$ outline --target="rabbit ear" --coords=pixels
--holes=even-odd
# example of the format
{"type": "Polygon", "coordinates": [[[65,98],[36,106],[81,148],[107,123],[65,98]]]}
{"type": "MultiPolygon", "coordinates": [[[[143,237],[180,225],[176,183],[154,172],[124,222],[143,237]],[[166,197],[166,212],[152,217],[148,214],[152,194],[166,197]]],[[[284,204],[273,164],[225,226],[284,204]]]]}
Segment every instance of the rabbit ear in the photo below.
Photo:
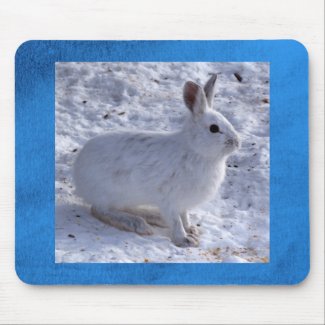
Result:
{"type": "Polygon", "coordinates": [[[183,91],[183,95],[184,101],[186,105],[193,114],[193,115],[197,115],[201,114],[206,110],[206,106],[207,104],[205,95],[203,90],[200,86],[195,83],[191,81],[189,81],[185,83],[183,91]]]}
{"type": "Polygon", "coordinates": [[[215,93],[215,85],[217,78],[217,74],[213,74],[207,82],[204,87],[205,94],[207,99],[207,104],[208,102],[209,107],[212,107],[214,97],[215,93]]]}

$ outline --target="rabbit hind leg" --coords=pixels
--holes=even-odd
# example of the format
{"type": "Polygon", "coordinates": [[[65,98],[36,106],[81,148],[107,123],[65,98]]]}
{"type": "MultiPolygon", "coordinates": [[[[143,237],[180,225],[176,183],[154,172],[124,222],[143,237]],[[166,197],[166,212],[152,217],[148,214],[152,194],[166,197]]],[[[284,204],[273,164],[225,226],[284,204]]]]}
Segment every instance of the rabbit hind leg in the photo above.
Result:
{"type": "Polygon", "coordinates": [[[118,229],[130,232],[134,232],[143,235],[152,235],[153,231],[152,227],[142,218],[136,215],[134,215],[128,212],[116,209],[111,208],[106,212],[104,213],[92,205],[91,210],[92,215],[97,219],[118,229]]]}
{"type": "Polygon", "coordinates": [[[134,208],[130,208],[123,210],[134,215],[136,215],[146,220],[147,223],[151,225],[156,226],[163,228],[166,228],[167,226],[163,219],[162,219],[160,214],[158,210],[157,209],[138,207],[134,208]]]}

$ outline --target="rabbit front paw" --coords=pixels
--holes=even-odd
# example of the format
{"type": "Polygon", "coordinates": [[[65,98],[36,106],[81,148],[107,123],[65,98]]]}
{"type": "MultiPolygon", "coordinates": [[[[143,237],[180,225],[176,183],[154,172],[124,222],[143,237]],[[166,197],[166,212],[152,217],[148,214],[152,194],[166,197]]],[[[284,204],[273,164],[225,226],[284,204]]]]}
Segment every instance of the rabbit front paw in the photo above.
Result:
{"type": "Polygon", "coordinates": [[[186,229],[186,231],[187,233],[195,237],[198,237],[199,235],[199,231],[198,227],[197,227],[193,225],[192,225],[190,226],[186,229]]]}
{"type": "Polygon", "coordinates": [[[181,238],[174,239],[173,242],[174,242],[176,246],[181,247],[196,247],[199,245],[199,241],[198,238],[197,238],[191,234],[187,234],[187,235],[181,238]]]}

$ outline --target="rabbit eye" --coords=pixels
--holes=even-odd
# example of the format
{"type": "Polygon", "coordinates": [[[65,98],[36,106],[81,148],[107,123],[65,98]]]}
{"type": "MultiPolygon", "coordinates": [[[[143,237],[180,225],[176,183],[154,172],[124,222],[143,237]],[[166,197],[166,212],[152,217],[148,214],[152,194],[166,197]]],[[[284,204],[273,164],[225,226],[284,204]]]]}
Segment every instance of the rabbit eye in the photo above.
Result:
{"type": "Polygon", "coordinates": [[[218,125],[214,124],[213,123],[210,127],[210,132],[213,133],[218,133],[219,132],[219,128],[218,125]]]}

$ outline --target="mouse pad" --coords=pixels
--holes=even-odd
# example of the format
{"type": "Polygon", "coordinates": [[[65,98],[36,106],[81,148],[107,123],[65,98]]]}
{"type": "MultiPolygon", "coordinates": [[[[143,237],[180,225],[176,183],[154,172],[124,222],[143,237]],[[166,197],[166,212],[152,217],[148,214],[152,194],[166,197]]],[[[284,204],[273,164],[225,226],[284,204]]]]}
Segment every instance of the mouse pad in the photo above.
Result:
{"type": "Polygon", "coordinates": [[[309,269],[308,144],[308,54],[303,45],[293,40],[257,41],[27,41],[18,48],[15,59],[16,105],[16,272],[21,280],[30,284],[99,284],[200,285],[297,284],[307,276],[309,269]]]}

